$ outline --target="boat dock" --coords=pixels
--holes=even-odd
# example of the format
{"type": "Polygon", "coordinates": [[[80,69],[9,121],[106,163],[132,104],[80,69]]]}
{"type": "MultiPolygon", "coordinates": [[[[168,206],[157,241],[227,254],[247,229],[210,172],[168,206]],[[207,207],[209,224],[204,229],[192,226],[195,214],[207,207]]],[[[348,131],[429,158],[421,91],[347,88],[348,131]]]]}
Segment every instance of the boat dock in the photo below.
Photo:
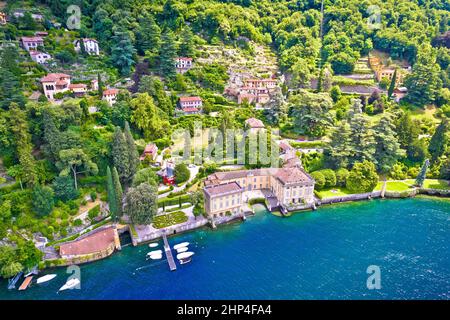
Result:
{"type": "Polygon", "coordinates": [[[27,289],[30,284],[32,280],[33,276],[29,276],[27,277],[26,277],[24,281],[22,283],[18,290],[20,291],[25,290],[27,289]]]}
{"type": "Polygon", "coordinates": [[[171,271],[176,271],[176,266],[172,253],[171,249],[169,245],[167,237],[165,233],[163,233],[164,249],[167,259],[171,271]]]}

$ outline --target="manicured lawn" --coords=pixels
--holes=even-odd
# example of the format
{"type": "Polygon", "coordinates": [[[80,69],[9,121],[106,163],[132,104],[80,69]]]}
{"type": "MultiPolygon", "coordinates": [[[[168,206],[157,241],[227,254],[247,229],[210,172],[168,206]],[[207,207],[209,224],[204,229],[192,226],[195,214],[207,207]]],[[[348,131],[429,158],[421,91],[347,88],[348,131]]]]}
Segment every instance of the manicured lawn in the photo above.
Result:
{"type": "Polygon", "coordinates": [[[394,191],[401,192],[405,191],[410,190],[410,185],[401,181],[388,181],[387,184],[386,191],[394,191]]]}
{"type": "Polygon", "coordinates": [[[188,218],[184,212],[180,211],[175,211],[177,212],[174,212],[158,216],[153,219],[153,226],[158,229],[163,228],[174,225],[186,222],[188,218]]]}
{"type": "MultiPolygon", "coordinates": [[[[450,188],[448,181],[444,180],[432,179],[425,179],[423,187],[425,188],[432,189],[449,190],[450,188]]],[[[412,186],[415,182],[415,180],[414,179],[409,179],[407,180],[404,181],[412,186]]]]}
{"type": "Polygon", "coordinates": [[[333,187],[333,188],[326,190],[318,191],[318,192],[322,199],[333,197],[351,195],[349,194],[353,194],[345,188],[333,187]]]}
{"type": "Polygon", "coordinates": [[[374,191],[380,191],[382,190],[383,182],[381,181],[379,182],[378,183],[374,189],[374,191]]]}

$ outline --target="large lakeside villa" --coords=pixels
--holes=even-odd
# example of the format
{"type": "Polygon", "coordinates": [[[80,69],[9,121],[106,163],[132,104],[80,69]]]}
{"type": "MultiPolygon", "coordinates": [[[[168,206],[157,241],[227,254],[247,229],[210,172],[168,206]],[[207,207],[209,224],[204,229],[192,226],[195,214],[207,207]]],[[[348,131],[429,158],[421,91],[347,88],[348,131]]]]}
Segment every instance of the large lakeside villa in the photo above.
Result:
{"type": "Polygon", "coordinates": [[[285,212],[314,206],[314,179],[302,169],[300,165],[280,168],[266,168],[250,170],[243,170],[227,172],[218,172],[211,175],[206,179],[204,191],[205,199],[205,210],[208,216],[214,218],[225,215],[226,213],[237,214],[241,214],[244,201],[244,193],[257,190],[261,190],[267,201],[267,205],[270,210],[279,209],[285,212]]]}

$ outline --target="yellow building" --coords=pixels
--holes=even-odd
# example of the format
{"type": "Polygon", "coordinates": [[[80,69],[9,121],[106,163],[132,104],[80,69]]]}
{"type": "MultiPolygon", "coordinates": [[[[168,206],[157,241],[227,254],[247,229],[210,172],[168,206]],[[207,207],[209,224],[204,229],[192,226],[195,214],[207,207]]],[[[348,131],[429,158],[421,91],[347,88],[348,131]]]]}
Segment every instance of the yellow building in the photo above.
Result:
{"type": "MultiPolygon", "coordinates": [[[[221,186],[236,183],[244,191],[249,192],[255,190],[269,190],[277,199],[277,205],[287,210],[292,210],[300,206],[314,203],[314,186],[315,182],[313,178],[302,169],[296,162],[291,166],[280,168],[266,168],[250,170],[244,170],[225,172],[217,172],[209,176],[205,181],[205,189],[215,186],[221,186]]],[[[208,211],[208,196],[205,192],[205,209],[209,215],[212,211],[208,211]]]]}
{"type": "Polygon", "coordinates": [[[216,218],[222,216],[229,214],[235,215],[241,213],[241,209],[243,202],[243,189],[238,183],[234,182],[225,183],[214,185],[210,185],[204,188],[203,190],[205,198],[205,210],[208,216],[216,218]]]}

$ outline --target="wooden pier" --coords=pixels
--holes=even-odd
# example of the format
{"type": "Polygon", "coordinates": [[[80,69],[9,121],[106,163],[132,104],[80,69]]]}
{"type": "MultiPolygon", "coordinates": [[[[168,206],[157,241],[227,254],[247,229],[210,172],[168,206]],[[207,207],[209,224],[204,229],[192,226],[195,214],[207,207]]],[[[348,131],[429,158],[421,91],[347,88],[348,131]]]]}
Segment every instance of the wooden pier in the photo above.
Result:
{"type": "Polygon", "coordinates": [[[172,253],[171,248],[170,248],[166,234],[164,232],[163,237],[164,245],[164,249],[169,266],[171,271],[175,271],[176,270],[176,266],[172,253]]]}

